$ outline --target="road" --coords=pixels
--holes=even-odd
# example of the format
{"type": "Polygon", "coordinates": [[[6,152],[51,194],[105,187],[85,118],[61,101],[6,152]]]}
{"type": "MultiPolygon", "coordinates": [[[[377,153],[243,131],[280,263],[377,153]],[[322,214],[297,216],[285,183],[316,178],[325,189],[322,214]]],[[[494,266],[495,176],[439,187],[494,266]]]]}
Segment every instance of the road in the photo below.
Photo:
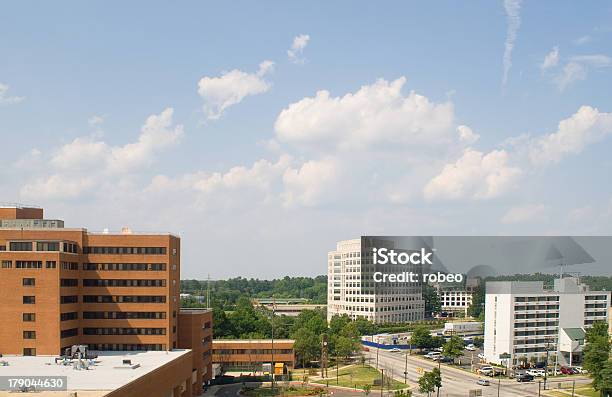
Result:
{"type": "MultiPolygon", "coordinates": [[[[442,365],[441,370],[443,386],[440,391],[440,397],[467,397],[472,389],[482,389],[482,396],[498,397],[498,379],[486,378],[491,381],[491,386],[481,386],[476,383],[480,376],[455,368],[442,365]]],[[[398,380],[404,382],[404,369],[406,365],[406,355],[402,352],[398,353],[390,352],[381,349],[378,353],[378,367],[398,380]]],[[[506,397],[524,396],[537,397],[539,386],[538,381],[532,382],[520,383],[513,380],[501,380],[499,387],[499,397],[506,397]]],[[[421,375],[417,369],[421,367],[424,371],[429,371],[439,364],[427,359],[413,355],[408,355],[407,374],[407,382],[418,389],[418,379],[421,375]]],[[[370,364],[376,367],[376,348],[372,348],[366,355],[370,364]]],[[[556,379],[550,384],[555,384],[561,380],[556,379]]],[[[588,381],[576,379],[577,383],[588,381]]]]}

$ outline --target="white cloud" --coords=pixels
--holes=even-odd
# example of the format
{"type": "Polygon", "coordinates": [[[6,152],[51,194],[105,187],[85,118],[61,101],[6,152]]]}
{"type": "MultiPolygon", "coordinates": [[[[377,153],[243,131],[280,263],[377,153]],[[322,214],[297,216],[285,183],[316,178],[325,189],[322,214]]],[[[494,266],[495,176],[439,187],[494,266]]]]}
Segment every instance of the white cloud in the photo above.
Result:
{"type": "Polygon", "coordinates": [[[220,118],[226,109],[241,102],[245,97],[261,94],[266,92],[271,88],[271,84],[263,78],[273,71],[274,62],[266,60],[259,65],[259,70],[255,73],[247,73],[237,69],[224,73],[219,77],[206,77],[201,78],[198,84],[198,92],[204,101],[203,109],[208,119],[212,120],[220,118]]]}
{"type": "Polygon", "coordinates": [[[0,83],[0,105],[10,105],[19,103],[25,100],[25,97],[13,96],[8,96],[7,93],[10,87],[8,85],[0,83]]]}
{"type": "Polygon", "coordinates": [[[588,35],[584,35],[574,40],[573,41],[574,44],[579,46],[582,45],[586,44],[592,41],[592,37],[588,35]]]}
{"type": "Polygon", "coordinates": [[[612,67],[612,57],[600,54],[596,54],[592,55],[584,55],[571,57],[560,73],[556,75],[553,81],[557,86],[560,91],[564,91],[569,85],[577,81],[585,80],[587,77],[590,69],[599,69],[612,67]]]}
{"type": "Polygon", "coordinates": [[[529,155],[531,162],[535,165],[540,165],[553,164],[558,162],[568,155],[577,154],[583,151],[586,146],[600,141],[607,135],[612,134],[612,113],[604,113],[595,108],[588,106],[581,106],[577,112],[570,117],[559,122],[558,128],[556,132],[536,138],[529,143],[529,155]]]}
{"type": "Polygon", "coordinates": [[[544,70],[557,66],[557,65],[559,61],[559,50],[558,46],[555,46],[545,57],[541,65],[540,66],[542,70],[544,70]]]}
{"type": "Polygon", "coordinates": [[[459,125],[457,128],[457,133],[458,131],[460,141],[468,145],[470,145],[474,143],[478,140],[480,136],[478,134],[474,133],[472,129],[469,127],[465,125],[459,125]]]}
{"type": "Polygon", "coordinates": [[[50,200],[73,199],[78,197],[87,191],[93,189],[96,184],[94,178],[90,176],[75,177],[70,175],[54,174],[46,178],[38,178],[32,183],[25,184],[22,188],[20,192],[21,197],[30,200],[39,200],[43,199],[50,200]]]}
{"type": "Polygon", "coordinates": [[[341,171],[339,163],[335,159],[328,158],[321,160],[313,160],[305,162],[300,168],[291,168],[286,170],[283,176],[283,181],[285,186],[285,190],[283,194],[283,202],[286,207],[303,206],[309,207],[320,204],[328,199],[333,195],[334,185],[341,171]]]}
{"type": "Polygon", "coordinates": [[[512,189],[521,173],[521,169],[509,165],[509,154],[503,150],[495,150],[485,154],[469,147],[456,162],[445,165],[441,172],[427,183],[424,189],[424,197],[429,200],[481,199],[487,199],[499,196],[512,189]]]}
{"type": "Polygon", "coordinates": [[[93,127],[99,126],[100,125],[104,123],[105,119],[105,117],[100,115],[92,115],[88,120],[88,124],[93,127]]]}
{"type": "Polygon", "coordinates": [[[137,142],[131,143],[124,146],[111,148],[110,157],[108,164],[108,168],[113,171],[123,172],[136,167],[150,164],[153,160],[156,154],[162,149],[178,143],[184,134],[182,125],[173,126],[173,108],[167,108],[159,114],[149,116],[141,129],[141,132],[137,142]]]}
{"type": "Polygon", "coordinates": [[[502,86],[505,86],[507,82],[510,69],[512,65],[512,53],[520,26],[521,22],[520,15],[521,0],[504,0],[504,6],[507,22],[507,29],[503,59],[503,69],[502,86]]]}
{"type": "Polygon", "coordinates": [[[173,108],[167,108],[159,114],[149,116],[142,127],[137,141],[123,146],[111,146],[104,142],[91,137],[77,137],[71,142],[61,147],[52,157],[50,163],[55,167],[60,169],[91,168],[101,171],[117,172],[121,173],[150,164],[158,152],[164,148],[178,143],[183,135],[183,125],[172,126],[173,108]]]}
{"type": "Polygon", "coordinates": [[[314,97],[308,97],[291,104],[280,113],[275,123],[275,130],[279,141],[297,145],[318,145],[353,149],[367,147],[375,144],[384,145],[402,143],[415,147],[445,144],[455,141],[457,137],[453,127],[454,113],[452,103],[435,104],[425,97],[412,92],[404,96],[401,91],[406,81],[405,76],[390,82],[381,79],[370,85],[362,86],[356,93],[349,93],[341,97],[334,97],[326,90],[318,91],[314,97]]]}
{"type": "Polygon", "coordinates": [[[287,52],[288,57],[291,62],[298,63],[303,63],[304,59],[302,58],[303,50],[307,45],[310,39],[310,36],[306,34],[300,34],[294,38],[291,47],[287,52]]]}
{"type": "Polygon", "coordinates": [[[515,207],[511,208],[505,213],[501,219],[501,222],[505,224],[515,224],[520,223],[531,222],[543,219],[547,210],[547,206],[540,204],[535,204],[533,205],[528,205],[515,207]]]}
{"type": "Polygon", "coordinates": [[[593,208],[587,205],[587,206],[572,209],[567,216],[569,221],[575,223],[586,223],[590,221],[593,217],[593,208]]]}

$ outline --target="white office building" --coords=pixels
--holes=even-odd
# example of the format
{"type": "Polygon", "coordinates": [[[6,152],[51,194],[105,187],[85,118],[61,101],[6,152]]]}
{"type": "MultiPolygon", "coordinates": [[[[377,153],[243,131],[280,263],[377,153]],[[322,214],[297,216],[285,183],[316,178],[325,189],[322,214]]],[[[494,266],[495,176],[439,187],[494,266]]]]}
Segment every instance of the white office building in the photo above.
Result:
{"type": "MultiPolygon", "coordinates": [[[[328,253],[328,298],[327,313],[328,321],[335,315],[347,315],[354,319],[361,316],[377,323],[399,323],[424,319],[424,305],[421,286],[408,283],[396,282],[375,283],[373,277],[375,266],[369,253],[362,246],[361,239],[338,241],[336,250],[328,253]]],[[[376,268],[387,272],[411,271],[406,266],[394,268],[388,265],[384,269],[376,268]]]]}
{"type": "Polygon", "coordinates": [[[488,362],[507,365],[508,361],[499,357],[508,354],[513,365],[532,361],[534,356],[539,363],[549,358],[549,362],[561,365],[578,365],[581,360],[582,349],[584,342],[584,330],[589,327],[596,321],[609,321],[610,291],[589,291],[588,287],[580,283],[578,278],[571,277],[555,280],[554,288],[550,290],[545,289],[542,282],[486,282],[484,353],[488,362]]]}

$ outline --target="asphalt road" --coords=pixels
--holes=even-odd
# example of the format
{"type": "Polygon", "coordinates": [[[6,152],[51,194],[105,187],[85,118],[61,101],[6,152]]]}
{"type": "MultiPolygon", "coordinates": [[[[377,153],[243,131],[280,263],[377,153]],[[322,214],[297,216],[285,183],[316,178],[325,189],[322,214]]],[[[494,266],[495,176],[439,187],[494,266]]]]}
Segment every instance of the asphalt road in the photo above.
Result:
{"type": "MultiPolygon", "coordinates": [[[[468,397],[470,390],[482,389],[482,396],[498,397],[498,379],[483,377],[490,380],[491,386],[481,386],[476,383],[480,376],[459,369],[442,365],[441,370],[443,386],[440,391],[440,397],[468,397]]],[[[386,374],[391,374],[396,380],[404,381],[404,369],[406,365],[406,356],[403,352],[393,353],[380,349],[378,356],[378,368],[384,370],[386,374]]],[[[499,397],[505,397],[526,396],[537,397],[539,386],[537,380],[533,382],[520,383],[513,380],[502,380],[499,386],[499,397]]],[[[418,379],[421,375],[418,371],[419,367],[428,372],[439,364],[427,359],[413,355],[408,355],[407,374],[407,382],[413,386],[417,385],[418,379]]],[[[366,355],[371,365],[376,366],[376,348],[372,348],[366,355]]],[[[554,383],[560,381],[555,379],[554,383]]]]}

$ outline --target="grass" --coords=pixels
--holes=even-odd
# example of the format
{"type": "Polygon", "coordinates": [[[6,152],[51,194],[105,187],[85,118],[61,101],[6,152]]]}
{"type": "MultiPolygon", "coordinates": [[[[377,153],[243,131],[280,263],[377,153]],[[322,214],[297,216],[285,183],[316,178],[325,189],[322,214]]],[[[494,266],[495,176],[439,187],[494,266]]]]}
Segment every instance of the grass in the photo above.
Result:
{"type": "MultiPolygon", "coordinates": [[[[329,370],[329,378],[322,380],[317,380],[313,382],[318,384],[334,386],[339,386],[357,388],[363,390],[366,385],[371,386],[372,390],[380,390],[380,386],[374,386],[374,381],[381,379],[381,372],[378,370],[370,366],[354,365],[340,369],[337,379],[336,376],[336,370],[329,370]]],[[[389,378],[389,383],[385,382],[385,389],[396,390],[407,388],[405,384],[391,379],[389,378]]]]}
{"type": "MultiPolygon", "coordinates": [[[[575,392],[575,396],[597,397],[601,396],[599,392],[594,390],[591,386],[579,386],[581,387],[576,387],[575,392]]],[[[558,397],[566,397],[571,396],[571,388],[563,387],[564,392],[556,390],[554,391],[549,391],[547,394],[551,396],[558,397]]]]}
{"type": "Polygon", "coordinates": [[[326,394],[325,390],[321,387],[307,387],[293,386],[284,388],[282,387],[276,387],[273,391],[269,386],[256,388],[246,387],[242,388],[242,394],[251,397],[272,397],[281,395],[284,396],[317,396],[326,394]]]}

